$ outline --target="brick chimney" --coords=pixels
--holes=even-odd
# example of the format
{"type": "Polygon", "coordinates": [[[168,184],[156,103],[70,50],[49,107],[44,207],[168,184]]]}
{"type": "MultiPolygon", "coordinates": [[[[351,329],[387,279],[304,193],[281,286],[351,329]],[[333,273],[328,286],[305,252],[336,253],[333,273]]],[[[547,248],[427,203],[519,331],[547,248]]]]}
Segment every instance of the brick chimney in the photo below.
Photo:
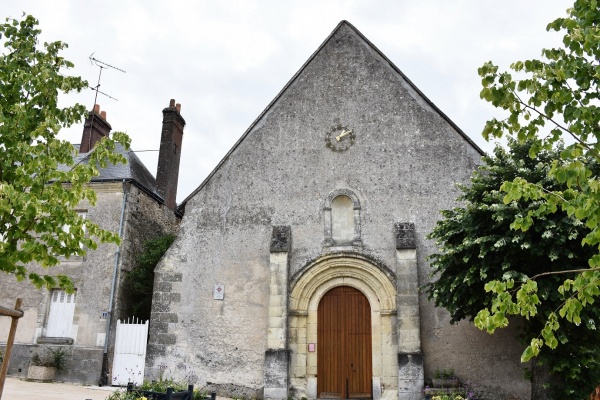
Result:
{"type": "Polygon", "coordinates": [[[93,149],[97,142],[103,138],[109,136],[111,129],[111,125],[106,120],[106,112],[104,111],[100,112],[100,106],[95,103],[93,110],[88,115],[84,123],[84,128],[79,153],[86,153],[93,149]]]}
{"type": "Polygon", "coordinates": [[[156,177],[156,189],[158,193],[164,200],[165,205],[171,209],[175,209],[176,205],[176,199],[183,130],[185,125],[185,121],[180,114],[181,105],[171,98],[169,106],[163,110],[163,121],[161,139],[157,172],[156,177]]]}

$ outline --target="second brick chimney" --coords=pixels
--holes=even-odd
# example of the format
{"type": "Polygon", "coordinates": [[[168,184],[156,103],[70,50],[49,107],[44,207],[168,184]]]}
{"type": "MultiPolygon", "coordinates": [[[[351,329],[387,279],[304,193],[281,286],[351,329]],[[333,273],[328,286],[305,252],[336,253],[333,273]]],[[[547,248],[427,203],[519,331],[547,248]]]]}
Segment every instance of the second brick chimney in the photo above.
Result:
{"type": "Polygon", "coordinates": [[[157,172],[156,177],[156,188],[158,193],[164,200],[165,205],[171,209],[175,209],[176,205],[176,200],[180,160],[183,131],[185,125],[185,121],[180,114],[181,105],[171,98],[169,106],[163,110],[163,121],[161,139],[157,172]]]}
{"type": "Polygon", "coordinates": [[[93,149],[97,142],[99,142],[102,138],[110,136],[111,126],[106,120],[106,111],[100,111],[100,106],[95,103],[93,110],[88,115],[84,123],[84,128],[79,151],[82,153],[86,153],[93,149]]]}

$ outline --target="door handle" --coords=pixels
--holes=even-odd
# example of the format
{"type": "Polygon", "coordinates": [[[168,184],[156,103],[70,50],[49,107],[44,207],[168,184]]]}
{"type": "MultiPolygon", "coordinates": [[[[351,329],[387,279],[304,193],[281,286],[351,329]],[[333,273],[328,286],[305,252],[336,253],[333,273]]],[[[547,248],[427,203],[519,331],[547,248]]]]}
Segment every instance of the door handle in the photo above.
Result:
{"type": "Polygon", "coordinates": [[[353,363],[351,363],[351,366],[353,373],[355,370],[353,363]]]}

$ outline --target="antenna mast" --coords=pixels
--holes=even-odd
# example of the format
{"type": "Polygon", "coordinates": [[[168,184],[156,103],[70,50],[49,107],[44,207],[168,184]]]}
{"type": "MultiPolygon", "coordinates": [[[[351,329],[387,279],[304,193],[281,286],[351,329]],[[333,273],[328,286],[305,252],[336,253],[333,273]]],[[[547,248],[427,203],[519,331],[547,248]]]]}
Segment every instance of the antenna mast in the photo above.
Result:
{"type": "MultiPolygon", "coordinates": [[[[97,85],[94,87],[89,87],[95,91],[95,96],[93,105],[92,110],[97,103],[98,94],[101,94],[113,100],[117,101],[119,100],[99,90],[101,77],[103,69],[113,69],[122,73],[126,73],[126,71],[97,59],[94,56],[95,52],[89,56],[90,63],[99,67],[99,72],[97,85]]],[[[93,127],[95,115],[92,111],[92,117],[90,128],[90,132],[89,139],[88,148],[90,148],[91,140],[91,132],[93,127]]]]}

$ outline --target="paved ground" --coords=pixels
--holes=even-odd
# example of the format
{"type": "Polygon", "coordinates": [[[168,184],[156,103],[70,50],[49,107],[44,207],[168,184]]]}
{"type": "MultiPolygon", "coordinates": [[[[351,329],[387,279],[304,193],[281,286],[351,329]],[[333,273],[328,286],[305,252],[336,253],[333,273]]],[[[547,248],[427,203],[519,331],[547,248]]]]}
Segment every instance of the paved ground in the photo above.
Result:
{"type": "Polygon", "coordinates": [[[30,382],[15,378],[7,377],[2,396],[2,400],[99,400],[104,400],[117,388],[109,387],[85,386],[62,383],[50,383],[30,382]]]}
{"type": "MultiPolygon", "coordinates": [[[[85,386],[67,383],[45,383],[29,381],[7,376],[2,396],[0,400],[104,400],[119,388],[111,387],[85,386]]],[[[229,398],[217,396],[216,400],[233,400],[229,398]]]]}

